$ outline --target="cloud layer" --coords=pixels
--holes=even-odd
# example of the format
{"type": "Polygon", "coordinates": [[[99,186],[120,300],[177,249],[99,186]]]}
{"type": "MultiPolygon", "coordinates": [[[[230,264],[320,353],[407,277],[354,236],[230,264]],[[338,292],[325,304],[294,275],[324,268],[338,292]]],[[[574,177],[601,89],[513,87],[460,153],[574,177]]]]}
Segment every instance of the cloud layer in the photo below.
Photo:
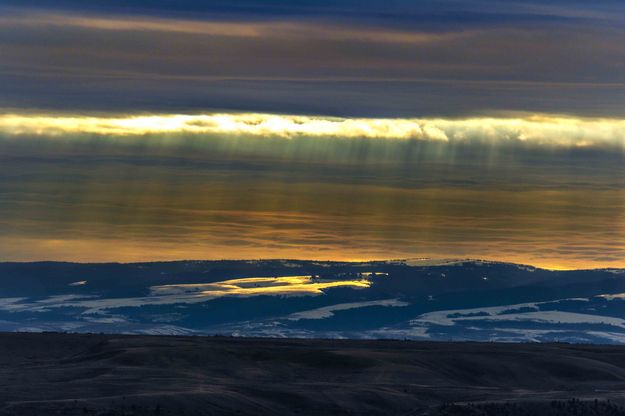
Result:
{"type": "Polygon", "coordinates": [[[419,3],[398,0],[391,5],[343,1],[332,4],[262,4],[253,2],[239,7],[213,2],[198,6],[176,2],[176,13],[165,3],[137,3],[132,9],[115,2],[100,3],[69,1],[52,4],[46,1],[6,2],[0,8],[0,47],[4,59],[0,63],[0,107],[79,110],[172,112],[216,109],[307,114],[390,117],[482,115],[497,110],[561,113],[613,117],[621,115],[621,97],[625,88],[624,51],[619,46],[624,35],[625,9],[619,1],[592,5],[580,2],[506,3],[476,0],[459,3],[451,1],[419,3]]]}
{"type": "Polygon", "coordinates": [[[356,1],[214,1],[122,0],[5,0],[0,10],[0,260],[41,260],[118,261],[192,258],[289,257],[345,260],[398,257],[478,257],[555,267],[625,266],[625,122],[622,109],[625,86],[625,6],[622,1],[517,1],[465,0],[368,2],[356,1]]]}

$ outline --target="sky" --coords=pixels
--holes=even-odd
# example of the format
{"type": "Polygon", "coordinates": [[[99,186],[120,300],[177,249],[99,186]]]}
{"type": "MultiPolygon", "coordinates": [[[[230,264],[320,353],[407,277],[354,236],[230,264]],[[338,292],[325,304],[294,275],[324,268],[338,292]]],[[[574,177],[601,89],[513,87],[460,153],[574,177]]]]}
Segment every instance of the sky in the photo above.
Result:
{"type": "Polygon", "coordinates": [[[625,267],[625,4],[619,1],[309,1],[244,1],[0,0],[0,261],[54,260],[92,262],[197,259],[284,258],[346,260],[410,258],[476,258],[516,262],[550,268],[625,267]]]}

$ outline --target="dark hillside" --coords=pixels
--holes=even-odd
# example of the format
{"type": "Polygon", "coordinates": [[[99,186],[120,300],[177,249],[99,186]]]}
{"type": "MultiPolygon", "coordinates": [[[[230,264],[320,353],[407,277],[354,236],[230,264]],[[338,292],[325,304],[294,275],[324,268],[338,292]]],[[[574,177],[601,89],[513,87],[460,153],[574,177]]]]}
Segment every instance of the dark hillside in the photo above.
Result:
{"type": "Polygon", "coordinates": [[[624,414],[619,404],[625,402],[625,347],[553,344],[449,343],[402,341],[310,340],[213,337],[128,336],[13,333],[0,335],[0,403],[2,415],[31,415],[52,414],[75,415],[273,415],[277,414],[326,415],[366,414],[393,415],[417,414],[448,415],[521,415],[530,414],[561,415],[566,414],[617,415],[624,414]]]}

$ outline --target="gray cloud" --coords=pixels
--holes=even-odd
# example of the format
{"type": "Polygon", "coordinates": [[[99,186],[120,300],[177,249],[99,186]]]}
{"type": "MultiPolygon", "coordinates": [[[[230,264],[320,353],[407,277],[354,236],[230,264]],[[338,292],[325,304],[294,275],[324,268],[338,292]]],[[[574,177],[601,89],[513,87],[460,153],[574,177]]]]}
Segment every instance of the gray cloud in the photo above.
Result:
{"type": "Polygon", "coordinates": [[[615,115],[625,82],[625,72],[619,70],[625,62],[625,53],[618,45],[625,34],[621,26],[601,23],[591,20],[524,24],[508,23],[467,27],[443,26],[434,31],[412,27],[373,26],[362,23],[339,24],[331,21],[300,21],[278,16],[272,20],[239,21],[212,19],[207,20],[112,14],[69,14],[65,12],[14,8],[12,13],[0,19],[0,48],[4,57],[0,66],[0,106],[13,107],[118,110],[114,97],[124,94],[127,109],[170,111],[174,108],[217,108],[306,113],[366,115],[480,114],[495,109],[615,115]]]}

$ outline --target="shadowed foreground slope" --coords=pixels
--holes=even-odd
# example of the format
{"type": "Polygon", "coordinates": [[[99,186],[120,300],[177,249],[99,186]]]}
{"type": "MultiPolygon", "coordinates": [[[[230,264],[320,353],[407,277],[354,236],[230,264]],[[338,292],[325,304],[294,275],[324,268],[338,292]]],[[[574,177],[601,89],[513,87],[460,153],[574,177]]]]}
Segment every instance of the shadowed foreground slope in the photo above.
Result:
{"type": "Polygon", "coordinates": [[[624,414],[618,404],[625,401],[625,347],[554,344],[434,343],[398,341],[288,340],[275,339],[46,334],[1,334],[0,339],[0,399],[2,415],[64,414],[132,415],[289,414],[465,414],[469,415],[522,414],[529,409],[540,414],[572,414],[571,410],[585,414],[624,414]],[[574,397],[583,401],[564,402],[574,397]]]}

